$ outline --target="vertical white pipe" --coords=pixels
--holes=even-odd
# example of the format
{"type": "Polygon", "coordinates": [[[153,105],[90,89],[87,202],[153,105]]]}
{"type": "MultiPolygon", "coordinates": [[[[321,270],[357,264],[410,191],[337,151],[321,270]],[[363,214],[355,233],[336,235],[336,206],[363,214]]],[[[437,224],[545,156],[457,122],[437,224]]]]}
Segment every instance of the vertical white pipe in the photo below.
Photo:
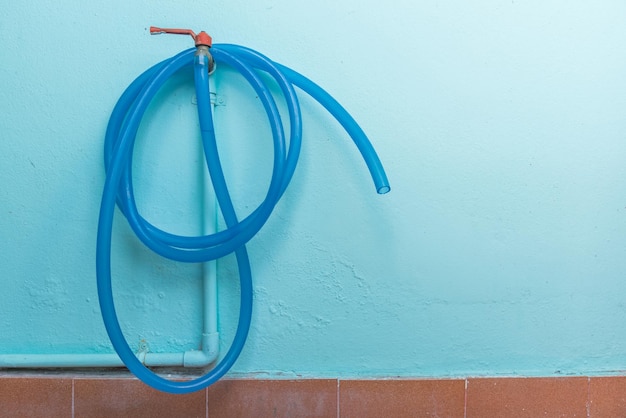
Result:
{"type": "MultiPolygon", "coordinates": [[[[217,314],[218,307],[217,290],[217,261],[213,260],[203,264],[203,350],[217,353],[219,346],[219,340],[217,314]],[[204,345],[209,343],[209,347],[204,345]]],[[[217,201],[211,185],[210,176],[208,171],[208,167],[204,167],[203,174],[203,234],[211,234],[217,232],[217,201]]],[[[211,97],[212,110],[214,110],[216,101],[215,76],[210,76],[209,81],[210,91],[212,92],[211,97]]]]}

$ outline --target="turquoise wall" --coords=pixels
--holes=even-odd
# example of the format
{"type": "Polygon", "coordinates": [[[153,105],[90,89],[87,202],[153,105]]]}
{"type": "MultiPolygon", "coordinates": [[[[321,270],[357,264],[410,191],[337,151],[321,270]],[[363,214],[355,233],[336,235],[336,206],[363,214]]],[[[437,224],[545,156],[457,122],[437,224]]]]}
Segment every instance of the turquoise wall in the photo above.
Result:
{"type": "MultiPolygon", "coordinates": [[[[207,30],[216,41],[247,45],[313,78],[345,105],[368,133],[388,171],[393,192],[377,196],[360,157],[341,128],[311,100],[303,98],[305,133],[301,162],[289,190],[264,229],[249,245],[256,288],[253,323],[247,345],[233,372],[313,376],[387,376],[602,374],[626,368],[626,50],[626,3],[619,1],[396,1],[382,7],[379,2],[356,0],[302,2],[275,1],[178,1],[46,2],[26,0],[4,4],[0,20],[0,156],[0,231],[3,239],[0,254],[0,353],[99,353],[112,351],[100,318],[95,285],[95,234],[103,176],[102,145],[107,118],[121,92],[142,70],[190,46],[190,39],[173,36],[149,37],[149,25],[207,30]]],[[[115,218],[114,287],[123,327],[132,346],[144,338],[154,352],[197,348],[200,328],[199,267],[165,261],[142,248],[120,216],[115,218]]],[[[183,73],[170,84],[142,127],[135,162],[140,209],[154,223],[178,232],[198,232],[198,137],[192,89],[183,73]]],[[[269,138],[257,99],[228,68],[220,68],[216,81],[221,104],[216,110],[219,139],[229,183],[240,217],[258,205],[269,176],[269,138]]],[[[220,321],[225,347],[233,336],[237,315],[237,287],[233,257],[219,261],[220,321]]]]}

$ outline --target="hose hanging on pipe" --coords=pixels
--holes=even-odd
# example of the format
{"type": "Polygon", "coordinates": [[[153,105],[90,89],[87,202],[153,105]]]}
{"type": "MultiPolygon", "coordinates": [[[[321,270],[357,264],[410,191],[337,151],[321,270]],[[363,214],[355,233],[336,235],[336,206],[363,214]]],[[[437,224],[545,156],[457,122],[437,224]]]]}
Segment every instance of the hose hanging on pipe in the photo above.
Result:
{"type": "Polygon", "coordinates": [[[307,78],[251,49],[236,45],[219,44],[211,46],[211,54],[215,62],[232,67],[244,77],[260,98],[271,126],[274,148],[274,155],[272,175],[265,199],[252,213],[242,220],[238,220],[227,188],[217,150],[210,104],[209,77],[210,56],[199,47],[186,50],[152,67],[139,76],[125,91],[114,108],[106,131],[104,151],[106,175],[100,210],[97,238],[96,269],[99,301],[106,330],[116,351],[129,370],[145,383],[161,391],[173,393],[187,393],[203,389],[221,378],[233,365],[244,346],[251,320],[253,291],[251,270],[245,245],[263,226],[286,189],[293,175],[301,148],[302,124],[299,104],[294,85],[306,92],[323,105],[340,123],[352,138],[364,158],[378,193],[387,193],[390,189],[383,167],[366,135],[343,107],[325,91],[307,78]],[[160,255],[181,262],[201,263],[219,258],[234,252],[236,257],[241,286],[239,323],[232,345],[221,361],[204,376],[190,381],[173,382],[156,375],[139,361],[125,339],[115,310],[111,282],[111,242],[114,210],[116,203],[143,244],[160,255]],[[132,157],[136,134],[145,111],[157,92],[172,75],[181,69],[193,65],[203,150],[218,203],[228,228],[210,235],[189,237],[168,233],[151,224],[138,213],[132,185],[132,157]],[[259,76],[258,71],[269,74],[278,85],[287,105],[290,126],[289,141],[286,140],[282,120],[275,101],[267,85],[259,76]]]}

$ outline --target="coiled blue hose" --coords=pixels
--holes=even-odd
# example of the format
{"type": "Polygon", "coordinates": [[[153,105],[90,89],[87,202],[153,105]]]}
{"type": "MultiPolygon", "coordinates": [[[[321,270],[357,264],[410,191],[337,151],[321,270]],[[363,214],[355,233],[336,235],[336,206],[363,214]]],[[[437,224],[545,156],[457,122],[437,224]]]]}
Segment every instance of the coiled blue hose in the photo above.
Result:
{"type": "Polygon", "coordinates": [[[387,193],[390,189],[383,167],[366,135],[342,106],[320,87],[302,75],[273,61],[254,50],[237,45],[217,44],[210,49],[215,62],[235,68],[255,90],[262,103],[269,120],[273,137],[274,153],[272,176],[265,199],[252,213],[242,220],[238,220],[227,188],[218,154],[211,111],[208,69],[208,57],[192,48],[153,66],[138,77],[122,94],[111,115],[105,136],[104,155],[106,174],[98,225],[96,263],[98,296],[105,327],[115,350],[129,370],[145,383],[161,391],[173,393],[187,393],[203,389],[218,380],[233,366],[245,343],[251,322],[253,291],[251,270],[245,245],[263,226],[286,189],[293,175],[301,149],[302,127],[300,108],[294,85],[298,87],[316,99],[336,118],[352,138],[364,158],[378,193],[387,193]],[[111,246],[113,217],[116,203],[143,244],[163,257],[182,262],[203,263],[235,252],[241,284],[240,314],[236,333],[231,347],[216,367],[202,377],[189,381],[175,382],[162,378],[143,365],[129,346],[122,332],[115,309],[111,283],[111,246]],[[226,224],[226,229],[207,236],[180,236],[166,232],[151,224],[138,213],[132,185],[132,157],[135,140],[141,120],[148,106],[160,88],[175,73],[187,66],[193,66],[203,149],[218,203],[226,224]],[[290,132],[287,142],[279,110],[268,86],[259,75],[259,71],[269,74],[280,88],[288,109],[290,132]]]}

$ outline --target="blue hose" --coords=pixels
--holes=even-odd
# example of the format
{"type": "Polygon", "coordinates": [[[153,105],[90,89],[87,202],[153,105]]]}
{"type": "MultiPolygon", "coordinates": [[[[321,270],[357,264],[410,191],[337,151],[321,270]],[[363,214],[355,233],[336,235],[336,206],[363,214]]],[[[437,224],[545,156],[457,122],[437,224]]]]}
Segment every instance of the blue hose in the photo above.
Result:
{"type": "Polygon", "coordinates": [[[145,383],[161,391],[172,393],[188,393],[205,388],[219,379],[232,367],[244,346],[251,322],[253,291],[251,269],[245,245],[263,226],[286,189],[294,173],[301,147],[302,127],[300,108],[294,85],[306,92],[323,105],[340,123],[350,135],[364,158],[378,193],[387,193],[390,189],[383,167],[366,135],[343,107],[320,87],[300,74],[269,59],[256,51],[236,45],[218,44],[211,47],[211,54],[216,62],[234,68],[246,79],[261,100],[271,126],[274,149],[272,177],[264,200],[252,213],[242,220],[238,219],[225,181],[218,153],[211,111],[207,55],[195,53],[196,49],[192,48],[153,66],[138,77],[122,94],[111,115],[105,137],[104,153],[106,176],[101,204],[97,237],[96,269],[99,301],[106,330],[116,351],[129,370],[145,383]],[[142,364],[128,344],[122,332],[114,305],[111,281],[111,243],[114,211],[116,204],[144,245],[164,257],[181,262],[202,263],[235,253],[241,284],[239,323],[232,345],[220,362],[206,375],[191,381],[173,382],[158,376],[142,364]],[[132,156],[138,128],[145,111],[157,92],[174,73],[188,66],[193,66],[203,149],[216,197],[226,224],[226,229],[207,236],[182,236],[169,233],[151,224],[138,213],[132,183],[132,156]],[[286,103],[289,116],[289,140],[286,139],[282,120],[273,96],[264,80],[259,75],[259,71],[269,74],[279,87],[286,103]]]}

